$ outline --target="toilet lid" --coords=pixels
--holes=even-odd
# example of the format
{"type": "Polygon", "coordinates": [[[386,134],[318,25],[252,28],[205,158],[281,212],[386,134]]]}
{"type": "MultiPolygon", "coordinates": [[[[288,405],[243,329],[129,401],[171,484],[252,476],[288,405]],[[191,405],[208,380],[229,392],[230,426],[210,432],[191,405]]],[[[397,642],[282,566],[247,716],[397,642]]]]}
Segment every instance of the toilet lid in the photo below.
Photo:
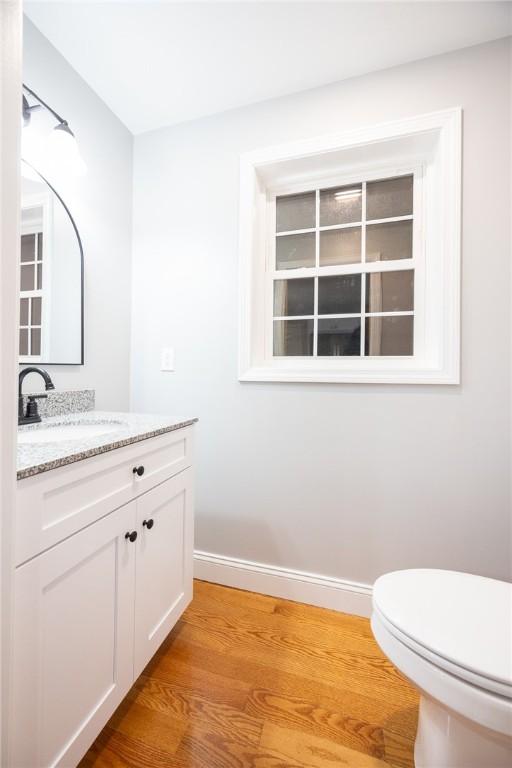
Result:
{"type": "Polygon", "coordinates": [[[375,584],[373,592],[374,607],[389,624],[414,643],[414,649],[435,663],[437,658],[447,670],[470,682],[504,695],[512,695],[512,584],[465,573],[428,569],[419,569],[393,572],[380,577],[375,584]]]}

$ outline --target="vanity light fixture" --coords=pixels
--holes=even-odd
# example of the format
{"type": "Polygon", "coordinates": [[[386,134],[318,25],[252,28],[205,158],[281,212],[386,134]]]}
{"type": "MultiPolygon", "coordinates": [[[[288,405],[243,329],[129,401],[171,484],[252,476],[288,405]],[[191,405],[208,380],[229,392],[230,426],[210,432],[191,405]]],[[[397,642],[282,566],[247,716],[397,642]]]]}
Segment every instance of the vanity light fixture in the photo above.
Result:
{"type": "Polygon", "coordinates": [[[86,166],[80,154],[75,136],[67,121],[63,118],[31,89],[23,83],[22,110],[22,118],[24,133],[33,132],[32,119],[32,112],[44,108],[57,122],[49,135],[42,140],[34,140],[23,143],[30,148],[29,150],[31,157],[26,159],[35,167],[42,166],[45,171],[50,163],[53,168],[58,167],[65,169],[66,173],[79,176],[86,172],[86,166]],[[35,102],[29,104],[29,97],[35,102]]]}

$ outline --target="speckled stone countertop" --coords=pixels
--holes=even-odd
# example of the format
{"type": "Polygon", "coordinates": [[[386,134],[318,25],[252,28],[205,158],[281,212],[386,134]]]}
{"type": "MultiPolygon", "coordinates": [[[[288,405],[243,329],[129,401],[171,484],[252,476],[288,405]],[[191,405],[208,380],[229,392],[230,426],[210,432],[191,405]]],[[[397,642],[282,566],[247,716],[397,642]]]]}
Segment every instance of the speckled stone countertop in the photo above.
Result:
{"type": "Polygon", "coordinates": [[[60,427],[66,425],[77,425],[86,424],[104,426],[115,425],[115,428],[104,434],[51,441],[49,432],[45,437],[45,442],[18,443],[17,456],[17,476],[19,480],[134,443],[191,425],[196,422],[198,418],[176,421],[169,416],[95,411],[87,411],[45,418],[41,423],[19,427],[19,434],[41,430],[47,427],[60,427]]]}

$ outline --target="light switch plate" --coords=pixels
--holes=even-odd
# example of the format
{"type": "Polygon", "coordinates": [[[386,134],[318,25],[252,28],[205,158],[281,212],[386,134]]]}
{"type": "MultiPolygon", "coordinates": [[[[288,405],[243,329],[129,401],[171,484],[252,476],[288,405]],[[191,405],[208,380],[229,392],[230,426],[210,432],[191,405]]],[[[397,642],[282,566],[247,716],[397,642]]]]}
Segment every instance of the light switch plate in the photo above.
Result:
{"type": "Polygon", "coordinates": [[[161,371],[175,371],[174,362],[174,348],[166,347],[161,349],[161,371]]]}

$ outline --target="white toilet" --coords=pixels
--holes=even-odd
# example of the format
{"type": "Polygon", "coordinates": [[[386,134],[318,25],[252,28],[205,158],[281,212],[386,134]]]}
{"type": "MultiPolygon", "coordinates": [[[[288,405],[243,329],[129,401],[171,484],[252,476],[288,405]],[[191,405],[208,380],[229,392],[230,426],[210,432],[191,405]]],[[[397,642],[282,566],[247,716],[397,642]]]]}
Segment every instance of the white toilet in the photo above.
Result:
{"type": "Polygon", "coordinates": [[[512,768],[512,584],[470,574],[439,570],[419,569],[393,572],[380,577],[375,583],[373,594],[372,630],[381,649],[395,665],[421,692],[418,730],[415,745],[415,768],[512,768]]]}

